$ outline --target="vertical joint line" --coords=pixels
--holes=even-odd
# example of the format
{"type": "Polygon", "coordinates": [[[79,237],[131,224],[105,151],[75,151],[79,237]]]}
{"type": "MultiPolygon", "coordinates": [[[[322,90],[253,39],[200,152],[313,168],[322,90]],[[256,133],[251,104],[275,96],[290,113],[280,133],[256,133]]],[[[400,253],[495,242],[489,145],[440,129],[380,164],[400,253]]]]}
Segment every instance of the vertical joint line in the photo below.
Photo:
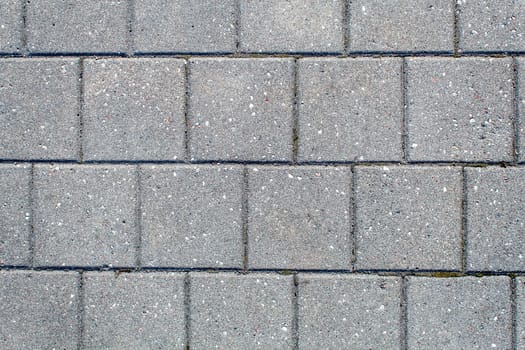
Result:
{"type": "Polygon", "coordinates": [[[407,63],[405,58],[403,56],[401,64],[401,115],[402,119],[401,132],[402,163],[406,164],[409,160],[408,147],[409,142],[408,127],[408,121],[407,114],[408,106],[407,87],[408,83],[407,72],[407,63]]]}
{"type": "Polygon", "coordinates": [[[190,86],[189,82],[190,70],[190,59],[184,61],[184,84],[185,88],[184,105],[184,122],[185,126],[184,135],[184,159],[187,164],[191,161],[190,150],[190,130],[191,128],[189,119],[190,97],[190,86]]]}
{"type": "Polygon", "coordinates": [[[401,350],[407,350],[408,346],[408,340],[407,342],[408,332],[408,328],[407,319],[408,313],[407,284],[407,277],[402,275],[401,284],[401,302],[400,300],[401,305],[400,322],[401,322],[400,347],[401,350]]]}
{"type": "Polygon", "coordinates": [[[246,166],[243,166],[242,175],[241,205],[242,227],[242,235],[243,257],[243,270],[247,271],[249,267],[249,257],[248,228],[248,170],[246,166]]]}
{"type": "Polygon", "coordinates": [[[135,260],[136,268],[139,269],[142,267],[142,191],[141,172],[141,168],[140,164],[136,164],[136,206],[135,210],[136,220],[135,224],[136,226],[136,232],[137,236],[136,241],[136,258],[135,260]]]}
{"type": "Polygon", "coordinates": [[[240,50],[240,46],[241,26],[241,1],[243,0],[236,0],[235,3],[234,23],[235,37],[235,53],[239,54],[240,50]]]}
{"type": "Polygon", "coordinates": [[[294,58],[293,64],[292,75],[293,87],[292,85],[293,93],[293,109],[292,114],[293,112],[292,121],[292,160],[293,164],[297,164],[298,152],[298,120],[299,108],[298,85],[298,60],[294,58]]]}
{"type": "Polygon", "coordinates": [[[351,250],[351,269],[354,273],[356,269],[357,251],[356,233],[357,229],[357,219],[356,215],[357,211],[356,198],[356,174],[355,167],[353,164],[350,169],[351,169],[350,194],[350,204],[351,226],[350,238],[351,250]]]}
{"type": "Polygon", "coordinates": [[[133,56],[134,54],[134,34],[133,34],[135,19],[135,1],[133,0],[128,0],[127,16],[128,18],[127,30],[128,52],[128,56],[133,56]]]}
{"type": "Polygon", "coordinates": [[[513,148],[512,150],[513,154],[513,162],[516,163],[519,161],[520,154],[520,122],[521,124],[520,115],[520,103],[519,78],[519,66],[517,61],[515,57],[513,57],[513,99],[514,103],[513,105],[514,109],[513,128],[513,138],[512,142],[513,148]]]}
{"type": "Polygon", "coordinates": [[[292,316],[293,314],[292,325],[292,332],[293,350],[299,350],[299,284],[298,280],[297,273],[294,273],[293,276],[292,299],[293,305],[292,316]]]}
{"type": "Polygon", "coordinates": [[[518,338],[517,325],[517,281],[514,276],[511,280],[511,349],[517,349],[518,338]]]}
{"type": "Polygon", "coordinates": [[[349,1],[345,0],[344,2],[343,0],[343,7],[342,9],[343,13],[342,18],[343,24],[342,22],[343,38],[343,55],[347,56],[349,52],[350,40],[350,22],[351,18],[350,7],[349,1]]]}
{"type": "Polygon", "coordinates": [[[28,37],[27,32],[28,34],[27,25],[27,1],[25,0],[20,0],[21,2],[21,21],[20,26],[21,24],[20,32],[21,48],[20,48],[23,56],[28,56],[29,51],[28,44],[28,37]]]}
{"type": "Polygon", "coordinates": [[[453,18],[453,51],[454,57],[458,57],[460,56],[459,45],[459,19],[458,21],[459,8],[457,0],[452,0],[453,18]]]}
{"type": "Polygon", "coordinates": [[[465,273],[467,269],[467,193],[468,195],[467,188],[467,176],[465,167],[462,167],[461,185],[462,189],[461,204],[461,261],[461,272],[465,273]]]}
{"type": "Polygon", "coordinates": [[[29,184],[29,209],[30,221],[29,223],[30,227],[28,247],[29,253],[29,266],[34,267],[34,255],[35,235],[35,231],[34,229],[35,225],[34,212],[35,214],[34,203],[34,197],[35,193],[34,186],[34,163],[31,163],[30,171],[29,184]]]}
{"type": "Polygon", "coordinates": [[[191,317],[190,312],[191,312],[190,283],[191,283],[190,278],[189,272],[186,272],[184,276],[184,314],[185,336],[185,349],[188,350],[190,349],[191,323],[191,317]]]}
{"type": "Polygon", "coordinates": [[[84,81],[84,59],[80,57],[79,61],[78,84],[78,116],[79,120],[78,143],[79,150],[78,157],[78,161],[83,164],[84,161],[83,138],[84,118],[83,120],[84,108],[84,88],[85,90],[84,81]]]}
{"type": "Polygon", "coordinates": [[[77,309],[78,317],[78,342],[77,349],[79,350],[83,348],[84,333],[85,313],[85,303],[84,278],[84,273],[82,270],[80,273],[78,288],[78,311],[77,309]]]}

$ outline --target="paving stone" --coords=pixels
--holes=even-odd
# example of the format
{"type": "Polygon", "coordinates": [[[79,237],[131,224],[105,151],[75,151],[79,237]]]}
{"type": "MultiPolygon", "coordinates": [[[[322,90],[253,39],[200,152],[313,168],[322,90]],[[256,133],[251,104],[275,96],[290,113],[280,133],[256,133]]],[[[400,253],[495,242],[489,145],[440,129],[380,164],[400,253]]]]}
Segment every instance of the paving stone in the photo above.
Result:
{"type": "Polygon", "coordinates": [[[460,50],[467,51],[525,51],[525,2],[513,0],[492,1],[488,0],[471,1],[463,0],[458,0],[458,12],[459,46],[460,50]]]}
{"type": "Polygon", "coordinates": [[[342,59],[338,58],[322,59],[299,59],[298,73],[299,81],[298,90],[299,94],[298,159],[302,161],[341,161],[364,160],[401,160],[401,128],[402,124],[401,83],[401,59],[342,59]]]}
{"type": "Polygon", "coordinates": [[[32,58],[31,60],[23,59],[3,59],[0,63],[0,114],[0,157],[11,159],[76,159],[78,152],[78,83],[78,59],[46,59],[32,58]]]}
{"type": "Polygon", "coordinates": [[[79,333],[78,302],[79,298],[78,293],[79,274],[72,272],[38,272],[16,271],[0,271],[0,318],[2,322],[0,329],[0,345],[2,349],[18,350],[35,349],[77,349],[79,333]]]}
{"type": "Polygon", "coordinates": [[[516,280],[516,342],[516,350],[525,350],[525,277],[517,277],[516,280]]]}
{"type": "Polygon", "coordinates": [[[518,58],[516,59],[518,70],[518,90],[520,94],[518,97],[518,108],[519,112],[518,121],[518,151],[519,161],[525,162],[525,58],[518,58]]]}
{"type": "Polygon", "coordinates": [[[86,60],[84,75],[85,82],[83,143],[84,159],[91,160],[173,160],[184,158],[184,145],[185,131],[184,110],[185,96],[184,67],[185,61],[178,59],[142,59],[118,59],[86,60]]]}
{"type": "Polygon", "coordinates": [[[385,167],[356,167],[356,262],[356,269],[388,269],[459,270],[461,266],[461,199],[462,195],[461,170],[451,167],[405,167],[401,166],[385,167]]]}
{"type": "Polygon", "coordinates": [[[248,168],[248,216],[249,264],[251,268],[314,269],[350,269],[350,254],[351,250],[350,231],[350,203],[351,175],[349,167],[278,167],[263,166],[248,168]]]}
{"type": "Polygon", "coordinates": [[[249,59],[215,58],[213,59],[194,59],[190,61],[190,106],[189,113],[190,131],[190,152],[193,159],[200,160],[226,160],[271,161],[292,160],[293,83],[292,74],[294,62],[290,59],[249,59]]]}
{"type": "Polygon", "coordinates": [[[135,221],[136,203],[136,166],[110,166],[41,164],[35,166],[34,180],[35,230],[35,264],[39,266],[132,266],[135,261],[135,246],[137,238],[135,221]]]}
{"type": "Polygon", "coordinates": [[[240,23],[240,50],[246,52],[341,52],[343,48],[343,0],[312,0],[308,1],[296,0],[269,0],[265,1],[251,0],[240,1],[241,18],[240,23]]]}
{"type": "Polygon", "coordinates": [[[407,60],[407,91],[408,107],[407,111],[408,127],[408,151],[410,160],[457,161],[512,161],[512,139],[513,129],[512,125],[513,111],[512,60],[508,58],[499,59],[491,58],[412,58],[407,60]]]}
{"type": "Polygon", "coordinates": [[[432,51],[445,51],[452,52],[454,48],[454,25],[453,2],[446,0],[424,0],[415,2],[411,0],[396,0],[392,1],[374,0],[355,0],[350,2],[350,36],[349,41],[350,51],[366,51],[385,52],[400,51],[404,52],[417,51],[427,52],[432,51]]]}
{"type": "Polygon", "coordinates": [[[292,276],[283,276],[275,274],[257,274],[241,275],[221,273],[215,274],[209,274],[191,273],[190,289],[191,293],[190,338],[191,349],[292,349],[292,322],[293,317],[292,294],[292,276]]]}
{"type": "Polygon", "coordinates": [[[400,279],[395,277],[384,277],[357,275],[320,275],[298,274],[299,288],[298,298],[299,340],[299,349],[399,349],[401,328],[400,321],[401,309],[400,305],[401,297],[400,279]]]}
{"type": "Polygon", "coordinates": [[[467,184],[467,269],[475,271],[525,271],[525,198],[523,194],[523,185],[525,181],[525,168],[510,168],[490,167],[488,168],[466,168],[467,184]]]}
{"type": "Polygon", "coordinates": [[[26,2],[27,12],[27,33],[28,47],[31,52],[52,53],[122,53],[128,50],[128,2],[123,0],[106,0],[94,1],[72,0],[33,0],[26,2]]]}
{"type": "Polygon", "coordinates": [[[185,349],[184,300],[184,275],[179,273],[124,273],[119,275],[108,272],[87,272],[84,276],[84,318],[83,349],[178,349],[185,349]]]}
{"type": "Polygon", "coordinates": [[[31,228],[30,187],[30,165],[26,164],[0,164],[0,265],[28,265],[30,261],[29,240],[31,228]]]}
{"type": "Polygon", "coordinates": [[[135,15],[134,29],[135,37],[135,50],[139,52],[183,52],[187,53],[208,52],[234,52],[236,48],[235,20],[236,6],[234,0],[225,0],[221,1],[211,0],[194,1],[190,0],[139,0],[134,3],[135,15]]]}
{"type": "Polygon", "coordinates": [[[22,12],[22,2],[19,0],[3,0],[0,4],[0,53],[18,53],[22,50],[21,33],[23,25],[22,12]]]}
{"type": "Polygon", "coordinates": [[[505,276],[479,278],[475,277],[449,278],[408,277],[407,285],[407,307],[408,349],[424,350],[429,349],[511,349],[511,323],[510,279],[505,276]]]}
{"type": "Polygon", "coordinates": [[[147,166],[142,168],[141,180],[142,200],[142,260],[144,266],[211,267],[243,267],[242,220],[241,215],[243,176],[241,166],[171,166],[147,166]]]}

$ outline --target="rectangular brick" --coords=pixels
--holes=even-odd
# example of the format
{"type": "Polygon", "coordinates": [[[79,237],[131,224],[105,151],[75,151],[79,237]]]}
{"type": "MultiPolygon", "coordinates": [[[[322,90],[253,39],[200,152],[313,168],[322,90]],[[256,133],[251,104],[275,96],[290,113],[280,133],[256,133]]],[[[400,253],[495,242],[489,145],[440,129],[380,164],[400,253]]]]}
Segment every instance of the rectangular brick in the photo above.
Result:
{"type": "Polygon", "coordinates": [[[190,95],[189,118],[190,152],[192,159],[200,160],[284,161],[292,159],[293,89],[293,61],[289,59],[275,59],[271,58],[251,59],[216,58],[211,59],[194,59],[190,61],[190,95]]]}
{"type": "Polygon", "coordinates": [[[457,270],[461,269],[461,201],[462,195],[461,170],[451,167],[409,167],[399,166],[387,167],[374,166],[370,167],[357,167],[355,172],[356,194],[356,269],[390,269],[457,270]]]}
{"type": "Polygon", "coordinates": [[[518,83],[517,87],[519,94],[517,98],[518,110],[518,125],[517,123],[518,131],[518,139],[517,152],[518,150],[519,161],[525,162],[525,58],[518,58],[516,59],[518,71],[518,83]]]}
{"type": "Polygon", "coordinates": [[[250,167],[248,171],[248,216],[249,264],[251,268],[316,269],[350,269],[351,242],[350,237],[350,205],[351,175],[349,167],[277,167],[264,166],[260,167],[250,167]]]}
{"type": "Polygon", "coordinates": [[[184,158],[185,148],[184,144],[185,134],[184,107],[185,95],[184,60],[176,59],[140,58],[142,59],[118,59],[86,60],[84,66],[84,106],[83,151],[86,160],[174,160],[184,158]]]}
{"type": "Polygon", "coordinates": [[[350,8],[350,51],[399,52],[421,51],[425,52],[434,51],[453,51],[454,25],[453,3],[449,0],[395,0],[391,1],[375,0],[355,0],[350,2],[350,8]]]}
{"type": "Polygon", "coordinates": [[[510,278],[503,276],[479,278],[475,277],[449,278],[408,277],[407,306],[408,349],[428,350],[441,349],[511,349],[511,321],[510,278]]]}
{"type": "Polygon", "coordinates": [[[104,266],[132,266],[135,262],[135,247],[137,239],[137,232],[135,220],[136,208],[136,167],[130,166],[64,165],[43,165],[35,165],[34,181],[35,229],[35,264],[39,266],[104,266]]]}
{"type": "Polygon", "coordinates": [[[241,275],[221,273],[215,274],[208,274],[192,273],[190,283],[191,312],[190,317],[190,342],[192,350],[206,349],[292,349],[292,324],[293,320],[292,291],[292,276],[283,276],[275,274],[257,274],[241,275]]]}
{"type": "Polygon", "coordinates": [[[171,166],[146,166],[141,169],[142,213],[142,260],[144,266],[209,267],[234,267],[241,268],[243,264],[242,223],[241,213],[243,176],[241,166],[171,166]]]}
{"type": "Polygon", "coordinates": [[[400,322],[401,308],[401,286],[400,279],[396,277],[385,277],[358,275],[320,275],[298,274],[299,290],[298,294],[299,344],[299,349],[398,349],[400,342],[401,326],[400,322]]]}
{"type": "Polygon", "coordinates": [[[23,21],[22,14],[22,1],[18,0],[3,0],[0,4],[0,53],[19,53],[22,49],[22,40],[21,42],[22,34],[23,21]]]}
{"type": "Polygon", "coordinates": [[[0,272],[0,319],[2,323],[0,327],[0,342],[3,349],[17,350],[36,349],[77,349],[79,334],[78,295],[79,275],[73,272],[2,271],[0,272]]]}
{"type": "Polygon", "coordinates": [[[472,271],[525,271],[525,198],[523,194],[523,185],[525,181],[525,168],[510,168],[490,167],[488,168],[466,168],[467,184],[467,268],[472,271]]]}
{"type": "Polygon", "coordinates": [[[342,161],[365,160],[401,160],[402,103],[401,96],[401,60],[396,58],[376,59],[342,59],[338,58],[322,59],[299,59],[298,72],[298,95],[299,99],[298,136],[298,160],[303,161],[342,161]]]}
{"type": "Polygon", "coordinates": [[[79,74],[78,65],[78,59],[41,59],[37,58],[27,59],[13,58],[0,61],[0,85],[2,92],[0,104],[0,157],[12,159],[76,159],[78,154],[78,140],[79,126],[78,83],[79,74]]]}
{"type": "Polygon", "coordinates": [[[108,272],[87,272],[84,276],[84,316],[83,349],[185,349],[184,298],[184,275],[175,273],[125,273],[118,275],[108,272]]]}
{"type": "Polygon", "coordinates": [[[182,52],[186,53],[209,52],[219,53],[234,52],[236,48],[235,27],[236,2],[232,0],[202,0],[198,1],[186,0],[139,0],[134,2],[135,18],[134,26],[135,42],[135,50],[139,52],[182,52]]]}
{"type": "Polygon", "coordinates": [[[516,350],[525,350],[525,277],[520,277],[515,280],[516,286],[516,350]]]}
{"type": "Polygon", "coordinates": [[[27,12],[27,39],[30,52],[43,53],[122,53],[128,51],[128,42],[127,38],[128,30],[128,1],[120,0],[102,0],[94,1],[72,0],[33,0],[26,2],[27,12]]]}
{"type": "Polygon", "coordinates": [[[499,59],[493,58],[410,58],[407,64],[407,88],[408,152],[410,160],[421,161],[427,160],[440,161],[509,161],[513,159],[512,136],[513,105],[512,60],[508,58],[499,59]]]}

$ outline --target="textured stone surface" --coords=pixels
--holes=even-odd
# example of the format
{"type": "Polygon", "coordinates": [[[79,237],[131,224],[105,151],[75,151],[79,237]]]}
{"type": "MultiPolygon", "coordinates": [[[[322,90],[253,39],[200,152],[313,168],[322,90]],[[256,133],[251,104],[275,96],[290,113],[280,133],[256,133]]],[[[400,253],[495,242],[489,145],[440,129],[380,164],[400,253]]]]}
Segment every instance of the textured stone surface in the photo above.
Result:
{"type": "Polygon", "coordinates": [[[461,172],[460,168],[442,167],[374,167],[357,167],[355,172],[356,194],[356,269],[414,269],[459,270],[461,266],[461,199],[462,195],[461,172]]]}
{"type": "Polygon", "coordinates": [[[299,274],[298,280],[299,284],[298,314],[299,326],[299,349],[306,349],[395,349],[399,348],[401,331],[400,318],[401,283],[399,278],[392,277],[333,275],[319,275],[299,274]]]}
{"type": "Polygon", "coordinates": [[[235,37],[235,0],[202,0],[198,1],[188,0],[139,0],[134,2],[135,14],[135,50],[139,52],[231,52],[236,50],[235,37]]]}
{"type": "Polygon", "coordinates": [[[517,102],[518,102],[518,110],[519,114],[518,119],[518,154],[520,162],[525,162],[525,58],[517,58],[516,60],[518,71],[518,88],[519,94],[517,102]]]}
{"type": "Polygon", "coordinates": [[[467,192],[467,269],[477,271],[525,271],[525,196],[523,192],[523,186],[525,182],[525,168],[512,168],[490,167],[488,168],[467,168],[467,192]]]}
{"type": "Polygon", "coordinates": [[[78,59],[45,59],[33,58],[29,60],[7,58],[0,62],[0,127],[0,157],[12,159],[76,159],[78,152],[78,79],[78,59]]]}
{"type": "Polygon", "coordinates": [[[184,303],[184,275],[173,273],[125,273],[118,275],[113,273],[89,272],[84,275],[84,318],[83,349],[138,349],[185,349],[184,303]]]}
{"type": "Polygon", "coordinates": [[[402,124],[401,83],[401,59],[371,59],[367,58],[355,59],[323,59],[313,58],[299,60],[298,73],[299,110],[298,125],[299,138],[298,159],[302,161],[325,161],[329,160],[340,161],[363,160],[401,160],[401,128],[402,124]]]}
{"type": "Polygon", "coordinates": [[[516,279],[516,340],[516,350],[525,350],[525,277],[520,277],[516,279]]]}
{"type": "Polygon", "coordinates": [[[379,52],[402,51],[453,51],[454,22],[453,7],[453,2],[446,0],[393,0],[389,1],[377,0],[355,0],[350,2],[350,8],[350,51],[375,51],[379,52]]]}
{"type": "Polygon", "coordinates": [[[20,52],[22,48],[22,44],[21,40],[22,36],[21,32],[23,27],[22,10],[22,1],[18,0],[3,0],[0,4],[0,53],[16,53],[20,52]]]}
{"type": "Polygon", "coordinates": [[[503,276],[492,277],[438,278],[408,277],[407,297],[408,307],[407,313],[408,342],[408,349],[424,350],[429,349],[511,349],[511,319],[510,278],[503,276]]]}
{"type": "Polygon", "coordinates": [[[0,318],[2,322],[0,326],[0,348],[14,350],[37,349],[77,349],[79,330],[78,302],[79,298],[78,291],[79,278],[78,273],[70,272],[39,272],[17,271],[0,271],[0,318]]]}
{"type": "Polygon", "coordinates": [[[219,58],[215,59],[194,59],[190,61],[190,97],[189,116],[190,154],[193,159],[202,160],[290,160],[292,156],[292,134],[293,86],[292,71],[293,60],[289,59],[242,59],[219,58]]]}
{"type": "Polygon", "coordinates": [[[256,274],[242,275],[221,273],[215,274],[209,274],[191,273],[190,289],[191,293],[190,338],[191,349],[292,349],[292,284],[292,276],[283,276],[275,274],[256,274]]]}
{"type": "Polygon", "coordinates": [[[86,60],[84,64],[84,107],[83,150],[85,160],[117,159],[130,160],[174,160],[184,158],[184,138],[185,133],[184,110],[185,91],[184,74],[184,60],[174,59],[142,59],[118,59],[86,60]]]}
{"type": "Polygon", "coordinates": [[[493,58],[410,58],[407,65],[408,135],[408,151],[410,160],[467,161],[512,161],[512,125],[513,111],[512,60],[508,58],[499,59],[493,58]]]}
{"type": "Polygon", "coordinates": [[[212,267],[243,267],[243,260],[241,204],[243,177],[241,166],[146,166],[141,169],[142,213],[142,261],[145,266],[212,267]]]}
{"type": "Polygon", "coordinates": [[[249,265],[254,268],[313,269],[349,269],[351,248],[350,235],[350,205],[351,175],[349,167],[282,167],[276,168],[262,166],[248,168],[248,215],[249,265]]]}
{"type": "Polygon", "coordinates": [[[56,266],[64,265],[87,266],[132,266],[135,261],[135,246],[137,238],[135,219],[136,205],[136,166],[52,165],[36,165],[34,174],[35,238],[35,265],[56,266]]]}

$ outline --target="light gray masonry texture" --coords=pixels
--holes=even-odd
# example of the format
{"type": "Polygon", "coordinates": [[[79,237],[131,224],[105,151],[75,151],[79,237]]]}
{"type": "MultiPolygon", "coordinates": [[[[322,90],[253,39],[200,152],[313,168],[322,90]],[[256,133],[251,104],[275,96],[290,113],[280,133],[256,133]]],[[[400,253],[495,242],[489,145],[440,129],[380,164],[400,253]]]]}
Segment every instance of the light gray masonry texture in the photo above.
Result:
{"type": "Polygon", "coordinates": [[[85,160],[175,160],[184,158],[184,143],[185,133],[184,110],[185,92],[184,59],[142,58],[140,59],[116,59],[86,60],[84,64],[84,107],[83,150],[85,160]]]}
{"type": "Polygon", "coordinates": [[[478,0],[474,1],[466,0],[458,0],[458,12],[459,46],[460,50],[467,51],[525,51],[525,2],[522,0],[501,0],[497,1],[485,0],[478,0]]]}
{"type": "Polygon", "coordinates": [[[180,273],[126,273],[118,274],[111,272],[89,272],[84,275],[84,316],[83,349],[95,350],[102,349],[122,350],[163,349],[185,349],[184,303],[184,275],[180,273]]]}
{"type": "Polygon", "coordinates": [[[400,51],[404,52],[411,51],[453,51],[454,25],[453,2],[449,0],[391,0],[387,1],[381,0],[354,0],[349,2],[350,9],[349,36],[350,51],[373,51],[390,52],[400,51]]]}
{"type": "Polygon", "coordinates": [[[355,172],[356,194],[356,269],[388,269],[459,270],[461,266],[461,199],[462,195],[461,172],[460,168],[438,167],[372,166],[374,167],[357,167],[355,172]]]}
{"type": "Polygon", "coordinates": [[[407,60],[408,140],[407,150],[410,160],[461,161],[511,161],[513,157],[512,141],[513,129],[512,125],[513,107],[512,60],[508,58],[411,58],[407,60]]]}
{"type": "Polygon", "coordinates": [[[298,73],[299,80],[298,155],[299,161],[351,161],[374,160],[401,160],[401,150],[402,105],[401,100],[401,60],[396,58],[376,59],[365,58],[353,59],[343,59],[335,58],[323,59],[313,58],[299,60],[298,73]]]}
{"type": "Polygon", "coordinates": [[[190,94],[189,119],[190,153],[193,160],[216,160],[277,161],[292,160],[292,140],[293,81],[292,77],[293,59],[248,59],[214,58],[212,59],[191,59],[190,64],[190,94]]]}
{"type": "Polygon", "coordinates": [[[137,0],[134,2],[135,18],[134,26],[135,40],[134,47],[136,52],[233,52],[236,50],[235,27],[236,0],[137,0]]]}
{"type": "Polygon", "coordinates": [[[511,302],[510,279],[504,276],[478,278],[474,277],[452,278],[409,277],[407,291],[407,308],[408,350],[445,349],[449,350],[470,349],[511,349],[511,302]]]}
{"type": "Polygon", "coordinates": [[[190,342],[192,350],[225,349],[292,349],[292,325],[293,321],[292,288],[293,283],[292,276],[283,276],[276,274],[261,274],[255,273],[247,275],[228,274],[224,273],[210,274],[192,273],[190,285],[191,312],[190,317],[190,342]]]}
{"type": "Polygon", "coordinates": [[[79,333],[79,316],[77,312],[79,299],[78,291],[79,275],[73,272],[54,272],[0,271],[0,318],[2,322],[0,326],[0,348],[14,350],[39,349],[55,349],[72,350],[77,348],[79,333]]]}
{"type": "Polygon", "coordinates": [[[508,271],[525,270],[525,196],[523,188],[525,181],[525,168],[512,168],[490,167],[488,168],[467,168],[468,199],[467,206],[467,269],[475,271],[508,271]]]}
{"type": "Polygon", "coordinates": [[[142,260],[144,266],[209,267],[234,267],[239,268],[243,266],[242,221],[241,217],[243,176],[241,166],[152,166],[143,166],[141,171],[142,209],[142,260]]]}
{"type": "Polygon", "coordinates": [[[35,265],[54,266],[67,265],[82,266],[132,266],[135,261],[135,247],[137,236],[135,221],[136,205],[136,166],[112,166],[47,164],[35,166],[34,178],[35,234],[35,265]]]}
{"type": "Polygon", "coordinates": [[[6,58],[0,61],[0,126],[0,157],[11,159],[76,159],[78,152],[78,78],[78,59],[48,59],[32,58],[31,60],[6,58]]]}
{"type": "Polygon", "coordinates": [[[0,4],[0,53],[17,53],[21,51],[22,47],[22,41],[21,43],[23,22],[22,15],[22,1],[18,0],[3,0],[0,4]]]}
{"type": "Polygon", "coordinates": [[[252,268],[313,269],[350,269],[351,242],[350,237],[350,205],[351,175],[349,167],[277,167],[262,166],[248,168],[248,215],[249,265],[252,268]]]}
{"type": "Polygon", "coordinates": [[[516,59],[518,71],[518,87],[519,95],[517,99],[518,109],[519,113],[518,120],[518,140],[519,138],[518,150],[519,160],[524,163],[525,159],[525,58],[518,58],[516,59]]]}
{"type": "Polygon", "coordinates": [[[32,0],[26,2],[27,12],[27,32],[28,48],[30,52],[59,53],[72,53],[103,52],[119,53],[126,52],[128,48],[128,42],[127,38],[128,32],[128,1],[120,0],[99,0],[95,1],[73,0],[32,0]]]}
{"type": "Polygon", "coordinates": [[[28,265],[30,261],[29,241],[31,232],[30,184],[30,164],[0,164],[0,265],[28,265]]]}
{"type": "Polygon", "coordinates": [[[525,350],[525,277],[520,277],[515,279],[516,287],[516,346],[516,350],[525,350]]]}
{"type": "Polygon", "coordinates": [[[240,4],[241,17],[240,22],[240,51],[245,52],[341,52],[343,48],[343,4],[343,0],[290,0],[286,1],[278,0],[242,0],[240,4]]]}
{"type": "Polygon", "coordinates": [[[344,349],[399,349],[401,328],[400,319],[401,309],[400,305],[401,297],[401,287],[400,278],[357,275],[352,276],[344,275],[319,275],[299,274],[298,280],[299,284],[298,310],[299,349],[331,349],[335,350],[344,349]]]}

